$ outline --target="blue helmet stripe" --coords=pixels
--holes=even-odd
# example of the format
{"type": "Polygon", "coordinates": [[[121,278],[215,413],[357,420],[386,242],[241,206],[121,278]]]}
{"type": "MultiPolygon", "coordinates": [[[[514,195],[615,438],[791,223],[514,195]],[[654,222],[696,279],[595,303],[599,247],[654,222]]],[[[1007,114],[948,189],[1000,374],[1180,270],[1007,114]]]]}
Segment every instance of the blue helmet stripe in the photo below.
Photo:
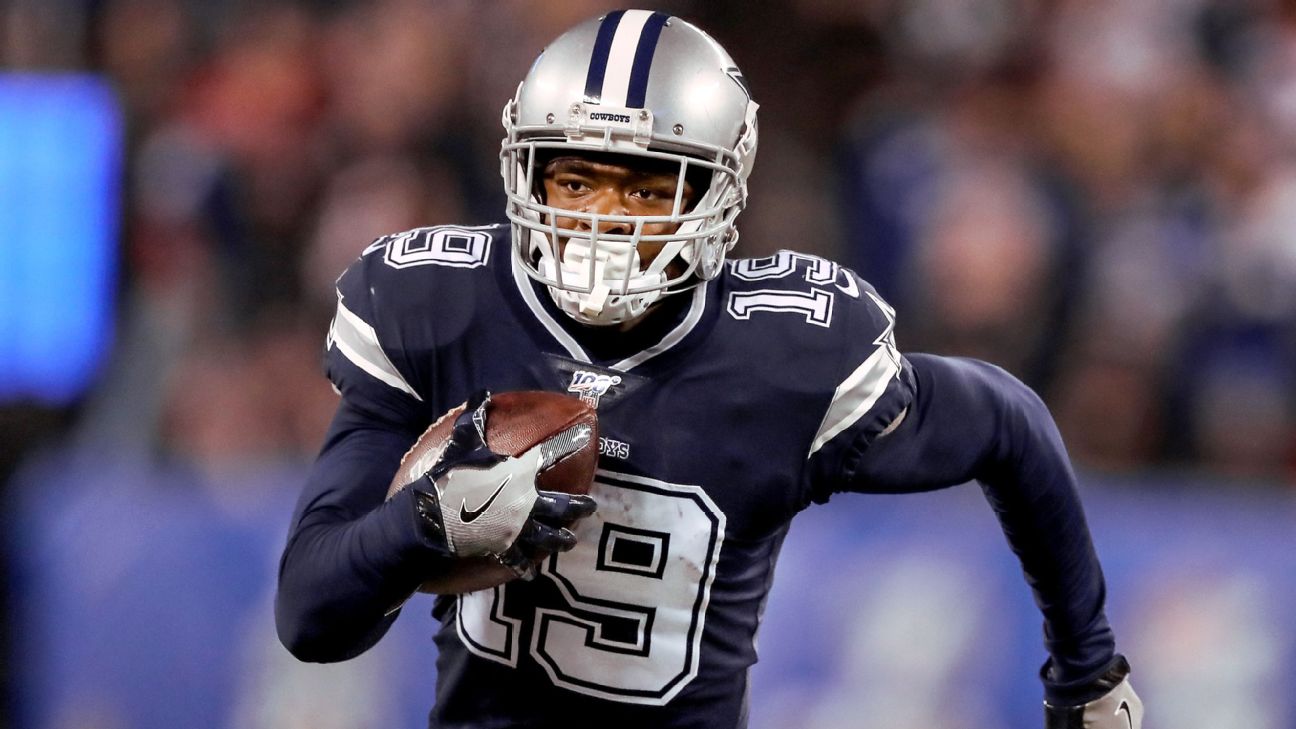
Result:
{"type": "Polygon", "coordinates": [[[650,69],[655,51],[662,30],[670,16],[666,13],[654,12],[644,25],[635,53],[628,88],[626,106],[630,108],[640,108],[644,106],[650,69]]]}
{"type": "Polygon", "coordinates": [[[590,64],[588,69],[584,96],[587,103],[599,103],[601,99],[603,82],[607,68],[611,46],[619,23],[624,13],[623,9],[607,13],[601,24],[596,39],[590,64]]]}

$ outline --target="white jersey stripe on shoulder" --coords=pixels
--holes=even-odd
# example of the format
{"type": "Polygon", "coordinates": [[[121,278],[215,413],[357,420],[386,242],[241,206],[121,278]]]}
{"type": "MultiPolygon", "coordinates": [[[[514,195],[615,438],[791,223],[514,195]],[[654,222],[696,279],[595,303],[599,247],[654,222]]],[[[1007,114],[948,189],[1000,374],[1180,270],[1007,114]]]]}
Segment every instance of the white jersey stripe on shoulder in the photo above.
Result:
{"type": "Polygon", "coordinates": [[[330,341],[345,357],[362,370],[388,385],[404,392],[421,401],[421,397],[399,372],[380,346],[375,329],[343,305],[340,293],[338,305],[329,335],[330,341]]]}
{"type": "Polygon", "coordinates": [[[808,455],[812,456],[831,439],[857,422],[866,414],[883,394],[891,380],[899,374],[899,367],[883,346],[879,346],[868,358],[837,387],[808,455]]]}
{"type": "Polygon", "coordinates": [[[529,279],[516,256],[511,256],[511,267],[514,281],[524,300],[537,319],[568,353],[575,359],[579,361],[589,363],[590,359],[581,346],[555,321],[547,313],[539,301],[529,279]]]}
{"type": "Polygon", "coordinates": [[[652,15],[652,11],[640,10],[625,10],[617,27],[611,46],[603,83],[600,103],[604,105],[622,107],[626,105],[633,64],[641,35],[646,22],[652,15]]]}

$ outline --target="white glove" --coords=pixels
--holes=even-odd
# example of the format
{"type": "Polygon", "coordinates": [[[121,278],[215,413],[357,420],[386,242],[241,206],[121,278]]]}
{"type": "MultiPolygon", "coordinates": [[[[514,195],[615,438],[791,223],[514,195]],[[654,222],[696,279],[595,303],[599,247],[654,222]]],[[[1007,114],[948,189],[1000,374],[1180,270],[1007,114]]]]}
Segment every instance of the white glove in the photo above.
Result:
{"type": "Polygon", "coordinates": [[[520,572],[524,570],[530,556],[543,552],[565,551],[575,546],[575,534],[561,525],[589,515],[596,507],[591,497],[536,490],[536,475],[588,441],[589,425],[582,440],[580,433],[562,433],[515,457],[496,454],[486,445],[485,432],[491,395],[481,391],[470,398],[456,421],[450,438],[435,465],[412,485],[415,506],[426,534],[442,552],[452,557],[499,556],[505,564],[520,572]]]}
{"type": "Polygon", "coordinates": [[[1097,682],[1097,687],[1109,689],[1103,696],[1080,706],[1060,707],[1045,703],[1046,729],[1142,729],[1143,705],[1129,682],[1129,664],[1123,656],[1118,656],[1118,661],[1097,682]]]}
{"type": "Polygon", "coordinates": [[[503,553],[514,543],[530,515],[538,496],[535,483],[540,463],[540,447],[535,447],[516,458],[506,457],[495,465],[484,468],[463,467],[452,469],[435,481],[447,547],[452,554],[461,557],[503,553]]]}

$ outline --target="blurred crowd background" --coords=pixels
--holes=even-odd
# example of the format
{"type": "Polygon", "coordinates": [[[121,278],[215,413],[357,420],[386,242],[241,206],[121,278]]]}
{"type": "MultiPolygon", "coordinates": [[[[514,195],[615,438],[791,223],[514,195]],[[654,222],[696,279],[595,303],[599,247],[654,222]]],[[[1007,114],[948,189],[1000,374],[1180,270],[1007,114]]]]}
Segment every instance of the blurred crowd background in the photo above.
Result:
{"type": "MultiPolygon", "coordinates": [[[[693,18],[731,49],[763,106],[761,146],[739,253],[756,257],[786,247],[833,257],[855,267],[898,307],[901,348],[977,356],[1005,366],[1046,395],[1080,464],[1105,469],[1191,466],[1239,480],[1293,481],[1296,452],[1296,6],[1275,0],[1071,0],[798,0],[794,2],[670,2],[660,7],[693,18]]],[[[384,233],[426,224],[495,222],[503,217],[497,158],[500,109],[545,41],[612,3],[377,0],[370,2],[208,2],[204,0],[14,0],[1,16],[5,67],[33,71],[88,70],[108,74],[124,108],[127,144],[117,343],[109,364],[71,419],[89,436],[215,462],[310,454],[334,403],[316,365],[334,299],[332,280],[370,240],[384,233]]]]}
{"type": "MultiPolygon", "coordinates": [[[[855,267],[898,306],[901,348],[978,356],[1005,366],[1046,395],[1080,464],[1106,469],[1191,465],[1239,480],[1293,481],[1296,444],[1296,6],[1275,0],[1070,0],[798,0],[794,2],[670,2],[660,7],[695,19],[733,52],[763,105],[761,147],[739,253],[756,257],[784,247],[830,256],[855,267]]],[[[116,87],[126,117],[127,155],[117,344],[110,364],[72,418],[93,436],[173,452],[207,462],[308,454],[315,448],[333,401],[317,367],[337,274],[378,234],[427,224],[501,221],[502,198],[496,160],[502,107],[538,49],[564,28],[611,5],[595,0],[557,3],[384,0],[369,2],[208,2],[204,0],[13,0],[0,18],[7,69],[102,71],[116,87]]]]}
{"type": "MultiPolygon", "coordinates": [[[[681,0],[643,4],[684,15],[712,33],[736,58],[762,107],[760,148],[738,255],[762,256],[784,247],[831,257],[855,268],[898,308],[901,349],[976,356],[1002,365],[1039,390],[1055,412],[1076,462],[1088,472],[1208,475],[1218,486],[1280,493],[1296,484],[1296,3],[1279,0],[681,0]]],[[[0,407],[0,478],[42,446],[73,443],[191,466],[216,478],[258,463],[301,462],[317,449],[336,399],[319,368],[338,275],[375,236],[422,225],[503,221],[498,159],[501,108],[543,44],[573,23],[619,4],[590,0],[371,0],[12,0],[0,6],[0,64],[6,72],[92,72],[111,81],[126,125],[113,346],[87,391],[64,403],[16,398],[0,407]]]]}

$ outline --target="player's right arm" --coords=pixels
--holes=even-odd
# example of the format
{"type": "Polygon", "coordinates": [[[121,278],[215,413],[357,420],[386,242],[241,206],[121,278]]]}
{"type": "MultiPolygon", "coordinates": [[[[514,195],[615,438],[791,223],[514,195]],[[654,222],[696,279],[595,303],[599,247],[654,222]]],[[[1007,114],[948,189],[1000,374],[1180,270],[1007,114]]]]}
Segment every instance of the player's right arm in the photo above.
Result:
{"type": "Polygon", "coordinates": [[[366,276],[366,265],[382,265],[362,258],[338,280],[339,305],[328,338],[327,374],[342,396],[337,411],[299,500],[281,561],[275,611],[280,640],[298,659],[317,662],[347,660],[377,643],[395,618],[397,607],[419,587],[452,593],[467,584],[481,584],[486,572],[495,583],[528,571],[533,555],[570,549],[575,543],[574,533],[561,526],[590,514],[595,504],[587,497],[535,490],[535,480],[544,457],[560,457],[564,452],[534,448],[514,458],[493,453],[484,442],[490,399],[483,391],[470,398],[449,442],[425,472],[387,499],[388,489],[407,450],[432,419],[417,387],[419,366],[433,367],[433,347],[402,327],[391,311],[379,311],[379,300],[400,301],[399,279],[366,276]],[[466,521],[457,504],[490,504],[490,511],[466,521]]]}
{"type": "Polygon", "coordinates": [[[281,641],[300,660],[319,662],[346,660],[365,651],[380,639],[396,616],[390,608],[399,604],[445,561],[422,531],[413,502],[413,490],[406,489],[384,503],[385,491],[404,451],[416,436],[396,424],[384,422],[343,397],[322,450],[310,472],[296,510],[281,562],[275,608],[276,624],[281,641]]]}
{"type": "Polygon", "coordinates": [[[373,326],[378,319],[365,257],[356,263],[338,281],[339,304],[329,335],[325,362],[328,376],[342,397],[321,451],[309,473],[294,514],[281,562],[275,607],[276,625],[281,641],[298,659],[319,662],[346,660],[368,649],[386,632],[395,616],[392,608],[413,592],[421,581],[445,568],[447,560],[421,526],[410,489],[385,500],[386,491],[403,454],[430,420],[424,402],[410,382],[409,368],[397,366],[373,326]]]}

